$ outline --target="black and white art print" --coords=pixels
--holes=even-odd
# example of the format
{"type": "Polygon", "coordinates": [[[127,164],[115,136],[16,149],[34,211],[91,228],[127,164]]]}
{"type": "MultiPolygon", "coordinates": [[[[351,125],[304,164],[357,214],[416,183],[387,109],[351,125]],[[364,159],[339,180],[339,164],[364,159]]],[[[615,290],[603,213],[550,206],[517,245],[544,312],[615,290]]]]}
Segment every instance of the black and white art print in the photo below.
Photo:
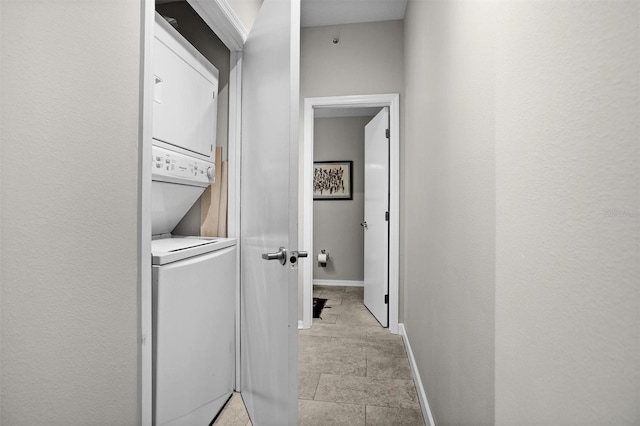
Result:
{"type": "Polygon", "coordinates": [[[352,189],[352,161],[331,161],[329,162],[314,162],[314,187],[313,196],[314,200],[352,200],[353,196],[352,189]]]}

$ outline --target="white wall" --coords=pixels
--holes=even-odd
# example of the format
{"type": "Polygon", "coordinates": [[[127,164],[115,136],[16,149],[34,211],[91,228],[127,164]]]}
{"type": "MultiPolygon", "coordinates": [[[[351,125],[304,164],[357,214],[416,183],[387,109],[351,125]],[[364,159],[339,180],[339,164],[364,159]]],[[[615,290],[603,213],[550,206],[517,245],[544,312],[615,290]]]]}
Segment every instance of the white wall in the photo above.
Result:
{"type": "Polygon", "coordinates": [[[502,5],[497,16],[496,49],[496,201],[496,423],[505,426],[524,421],[541,424],[640,425],[640,20],[640,2],[521,2],[502,5]],[[608,216],[607,210],[623,211],[622,216],[608,216]]]}
{"type": "Polygon", "coordinates": [[[373,117],[338,117],[334,118],[316,118],[314,125],[314,161],[353,161],[352,200],[317,200],[313,201],[314,217],[314,245],[311,263],[314,269],[313,279],[361,281],[364,279],[364,231],[360,224],[364,219],[364,128],[373,117]],[[321,249],[326,249],[330,255],[329,262],[322,268],[316,260],[321,249]]]}
{"type": "Polygon", "coordinates": [[[638,2],[522,2],[411,1],[406,14],[405,191],[405,238],[405,323],[437,424],[631,425],[640,423],[640,286],[640,158],[639,103],[640,11],[638,2]]]}
{"type": "Polygon", "coordinates": [[[1,275],[2,343],[1,422],[6,425],[21,424],[84,425],[88,423],[130,425],[139,423],[138,376],[138,152],[141,4],[136,1],[117,2],[96,0],[79,2],[13,1],[0,3],[2,19],[1,118],[2,131],[1,182],[1,275]]]}

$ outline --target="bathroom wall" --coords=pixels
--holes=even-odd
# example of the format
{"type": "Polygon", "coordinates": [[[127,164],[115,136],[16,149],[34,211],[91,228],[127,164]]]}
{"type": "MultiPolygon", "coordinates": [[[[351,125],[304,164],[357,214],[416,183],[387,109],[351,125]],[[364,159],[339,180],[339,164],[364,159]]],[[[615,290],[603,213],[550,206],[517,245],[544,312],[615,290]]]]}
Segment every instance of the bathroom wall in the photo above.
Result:
{"type": "Polygon", "coordinates": [[[34,425],[139,424],[139,263],[139,133],[141,28],[141,5],[139,1],[107,1],[90,0],[78,2],[0,1],[2,50],[0,108],[1,135],[0,198],[2,202],[0,259],[2,343],[0,393],[0,422],[4,425],[34,425]]]}
{"type": "MultiPolygon", "coordinates": [[[[230,51],[186,1],[179,1],[170,3],[156,4],[156,10],[161,14],[175,18],[178,22],[177,30],[182,35],[206,58],[219,70],[219,84],[217,126],[216,133],[216,146],[222,147],[222,160],[226,161],[228,157],[228,127],[229,93],[230,51]]],[[[199,198],[172,232],[177,235],[200,235],[201,215],[201,202],[199,198]]]]}
{"type": "Polygon", "coordinates": [[[314,161],[353,161],[353,200],[317,200],[313,201],[314,225],[314,244],[313,251],[314,279],[331,280],[364,281],[364,232],[360,224],[364,219],[364,127],[373,117],[342,117],[340,118],[316,118],[314,124],[314,161]],[[330,252],[330,260],[324,267],[320,267],[316,259],[322,248],[330,252]]]}

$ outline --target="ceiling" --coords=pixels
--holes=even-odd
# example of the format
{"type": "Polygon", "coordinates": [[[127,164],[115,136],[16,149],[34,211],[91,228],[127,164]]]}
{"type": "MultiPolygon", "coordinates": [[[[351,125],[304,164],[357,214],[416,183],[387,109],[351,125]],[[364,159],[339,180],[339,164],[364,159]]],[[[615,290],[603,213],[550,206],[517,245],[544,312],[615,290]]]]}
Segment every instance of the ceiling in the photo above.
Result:
{"type": "MultiPolygon", "coordinates": [[[[408,0],[301,0],[301,27],[325,26],[330,25],[397,20],[403,20],[408,0]]],[[[185,0],[155,0],[156,3],[165,3],[185,0]]]]}
{"type": "Polygon", "coordinates": [[[404,18],[405,11],[408,0],[301,0],[301,26],[306,27],[368,22],[384,21],[391,20],[400,20],[404,18]]]}

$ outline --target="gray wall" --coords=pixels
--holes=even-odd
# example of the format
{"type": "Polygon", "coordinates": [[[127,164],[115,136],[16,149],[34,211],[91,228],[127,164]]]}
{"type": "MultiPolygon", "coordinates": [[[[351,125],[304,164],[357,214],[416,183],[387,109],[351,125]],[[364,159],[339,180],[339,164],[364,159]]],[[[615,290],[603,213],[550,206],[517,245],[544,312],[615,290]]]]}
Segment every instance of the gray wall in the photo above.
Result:
{"type": "Polygon", "coordinates": [[[364,233],[360,224],[364,219],[364,127],[373,117],[345,117],[341,118],[320,118],[314,120],[314,161],[353,161],[353,200],[330,200],[314,201],[314,244],[313,251],[314,279],[363,281],[364,277],[364,233]],[[322,248],[330,252],[330,260],[325,267],[320,267],[316,259],[322,248]]]}
{"type": "MultiPolygon", "coordinates": [[[[362,94],[401,93],[402,101],[403,83],[403,41],[404,33],[402,20],[381,22],[301,28],[300,94],[301,98],[300,119],[300,144],[303,140],[303,103],[305,97],[335,96],[362,94]],[[332,45],[332,40],[337,34],[342,41],[337,45],[332,45]]],[[[298,290],[299,300],[299,319],[302,319],[302,288],[298,290]]],[[[301,212],[299,219],[299,227],[304,226],[304,219],[301,212]]],[[[299,176],[303,175],[301,170],[299,176]]]]}
{"type": "Polygon", "coordinates": [[[640,2],[525,2],[502,5],[496,15],[496,169],[496,423],[509,426],[520,420],[541,424],[640,425],[640,9],[640,2]]]}
{"type": "Polygon", "coordinates": [[[0,227],[2,349],[1,354],[1,421],[3,425],[24,424],[84,425],[88,424],[129,425],[139,424],[138,393],[138,237],[140,40],[141,4],[136,1],[115,2],[109,1],[57,2],[2,1],[0,33],[2,41],[1,94],[1,185],[2,213],[0,227]]]}
{"type": "Polygon", "coordinates": [[[491,57],[493,27],[492,10],[482,2],[410,2],[405,21],[405,131],[402,174],[405,195],[403,244],[404,250],[404,321],[426,391],[438,425],[492,424],[494,417],[495,221],[495,160],[493,90],[494,73],[491,57]]]}
{"type": "MultiPolygon", "coordinates": [[[[178,22],[178,32],[184,37],[206,58],[219,70],[219,89],[216,140],[216,146],[222,147],[222,160],[226,161],[228,157],[228,127],[229,95],[230,51],[186,1],[156,4],[156,10],[161,14],[175,18],[178,22]]],[[[177,235],[200,235],[201,213],[201,203],[199,199],[172,232],[177,235]]]]}
{"type": "Polygon", "coordinates": [[[334,96],[361,94],[396,93],[403,92],[403,21],[387,21],[381,22],[301,28],[301,97],[334,96]],[[337,46],[332,43],[333,36],[339,36],[341,41],[337,46]]]}
{"type": "Polygon", "coordinates": [[[639,56],[639,2],[428,2],[411,0],[405,20],[405,129],[404,160],[405,210],[404,255],[405,325],[437,424],[631,425],[640,423],[640,327],[639,323],[640,237],[639,56]]]}

